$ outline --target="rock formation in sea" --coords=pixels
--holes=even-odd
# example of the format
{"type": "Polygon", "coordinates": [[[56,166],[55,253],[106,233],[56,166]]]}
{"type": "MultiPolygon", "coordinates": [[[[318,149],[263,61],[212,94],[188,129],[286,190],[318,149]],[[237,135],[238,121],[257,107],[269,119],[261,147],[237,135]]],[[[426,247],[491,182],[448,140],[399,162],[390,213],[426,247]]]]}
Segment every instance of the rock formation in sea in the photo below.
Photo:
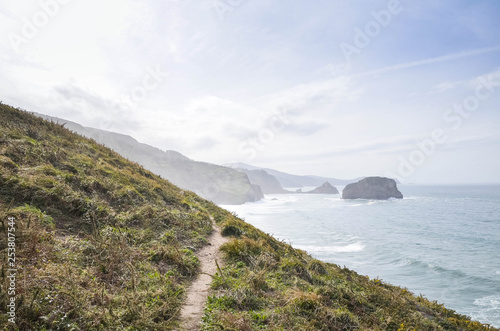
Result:
{"type": "Polygon", "coordinates": [[[310,191],[306,193],[317,194],[339,194],[339,192],[337,188],[333,186],[328,182],[325,182],[320,186],[311,191],[310,191]]]}
{"type": "Polygon", "coordinates": [[[395,198],[402,199],[403,197],[402,193],[398,190],[396,180],[384,177],[368,177],[355,183],[350,184],[345,187],[342,193],[342,199],[365,199],[386,200],[390,198],[395,198]]]}

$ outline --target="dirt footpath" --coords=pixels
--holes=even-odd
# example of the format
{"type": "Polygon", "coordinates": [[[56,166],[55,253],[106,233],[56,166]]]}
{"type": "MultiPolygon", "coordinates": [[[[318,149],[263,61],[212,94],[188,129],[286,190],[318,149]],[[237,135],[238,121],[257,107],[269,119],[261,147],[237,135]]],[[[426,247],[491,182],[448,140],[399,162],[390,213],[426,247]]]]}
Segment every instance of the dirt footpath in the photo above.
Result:
{"type": "Polygon", "coordinates": [[[221,253],[219,249],[221,245],[230,240],[222,236],[218,227],[214,225],[214,231],[208,240],[209,244],[207,245],[198,252],[197,256],[200,262],[200,273],[196,279],[187,290],[187,298],[181,310],[181,314],[180,318],[181,322],[181,330],[187,330],[192,331],[199,330],[200,326],[201,318],[203,314],[204,306],[207,299],[212,279],[210,275],[214,275],[217,271],[216,260],[222,268],[221,262],[222,258],[221,253]]]}

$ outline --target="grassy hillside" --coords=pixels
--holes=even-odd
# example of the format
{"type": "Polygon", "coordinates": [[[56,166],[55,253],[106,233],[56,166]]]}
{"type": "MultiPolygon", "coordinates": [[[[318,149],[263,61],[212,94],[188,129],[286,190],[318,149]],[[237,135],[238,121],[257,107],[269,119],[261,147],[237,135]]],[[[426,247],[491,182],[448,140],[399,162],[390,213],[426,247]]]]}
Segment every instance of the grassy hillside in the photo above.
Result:
{"type": "MultiPolygon", "coordinates": [[[[69,330],[112,329],[167,329],[174,327],[184,293],[184,284],[197,273],[198,261],[194,252],[205,243],[212,230],[210,216],[201,203],[208,203],[189,192],[182,191],[168,182],[95,142],[72,133],[59,125],[47,122],[21,111],[0,104],[0,247],[2,254],[2,268],[6,267],[6,225],[8,217],[16,217],[17,260],[19,271],[16,281],[17,325],[20,330],[39,329],[69,330]]],[[[6,272],[2,269],[0,277],[0,325],[7,325],[6,305],[8,300],[6,272]]]]}
{"type": "Polygon", "coordinates": [[[376,279],[370,279],[346,268],[316,260],[303,251],[296,249],[265,234],[235,217],[220,218],[220,225],[224,233],[234,234],[237,238],[221,247],[227,258],[227,264],[214,279],[203,322],[203,330],[395,330],[499,330],[469,319],[451,310],[436,302],[432,302],[421,296],[416,296],[404,288],[393,286],[376,279]]]}
{"type": "Polygon", "coordinates": [[[251,184],[247,176],[231,168],[203,162],[194,161],[175,151],[163,151],[157,148],[139,142],[130,136],[82,126],[74,122],[38,114],[42,118],[58,123],[65,123],[65,127],[75,132],[91,139],[110,148],[128,159],[138,163],[147,169],[159,175],[180,187],[194,192],[204,198],[219,204],[241,204],[262,199],[263,195],[260,188],[251,184]]]}
{"type": "Polygon", "coordinates": [[[416,297],[406,290],[358,275],[352,271],[318,261],[258,230],[217,206],[177,187],[93,141],[74,134],[59,125],[42,120],[25,112],[0,104],[0,259],[2,266],[0,274],[0,325],[10,330],[175,330],[187,283],[198,273],[197,249],[203,246],[212,230],[211,217],[221,226],[224,235],[235,238],[222,247],[226,257],[226,264],[213,279],[212,289],[203,320],[203,330],[347,330],[352,329],[395,330],[479,330],[487,328],[421,297],[416,297]],[[16,260],[18,271],[16,278],[16,325],[8,323],[6,311],[9,285],[7,261],[8,217],[16,218],[16,260]]]}

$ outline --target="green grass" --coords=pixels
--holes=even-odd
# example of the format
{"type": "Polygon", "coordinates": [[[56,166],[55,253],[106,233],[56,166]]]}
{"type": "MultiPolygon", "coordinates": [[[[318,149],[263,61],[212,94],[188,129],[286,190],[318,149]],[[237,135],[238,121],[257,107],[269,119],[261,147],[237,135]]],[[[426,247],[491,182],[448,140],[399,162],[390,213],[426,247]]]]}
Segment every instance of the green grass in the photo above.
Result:
{"type": "Polygon", "coordinates": [[[203,320],[203,330],[397,330],[498,330],[473,321],[466,317],[446,308],[442,305],[411,293],[406,289],[387,284],[377,279],[370,279],[346,268],[316,260],[304,252],[291,247],[239,220],[236,216],[227,213],[217,218],[222,229],[228,229],[229,234],[237,234],[237,238],[224,245],[222,249],[226,257],[226,265],[215,278],[203,320]]]}
{"type": "Polygon", "coordinates": [[[211,218],[215,219],[224,234],[233,238],[221,248],[225,256],[225,265],[214,277],[203,320],[202,330],[487,330],[484,326],[424,298],[415,296],[404,289],[359,275],[350,270],[316,260],[306,254],[260,231],[213,204],[177,187],[99,144],[68,131],[62,126],[42,120],[24,111],[0,103],[0,259],[2,266],[0,273],[0,324],[7,330],[169,330],[178,328],[180,308],[185,298],[187,285],[200,272],[196,251],[205,245],[212,230],[211,218]],[[16,280],[16,325],[7,322],[6,307],[8,298],[7,259],[7,217],[16,217],[16,260],[19,271],[16,280]]]}
{"type": "Polygon", "coordinates": [[[177,325],[180,307],[184,299],[186,285],[198,272],[198,261],[195,252],[206,243],[206,238],[212,231],[210,216],[200,202],[207,203],[192,193],[183,191],[138,165],[124,159],[112,151],[90,140],[72,133],[61,126],[44,121],[27,113],[1,104],[0,109],[0,241],[2,267],[6,268],[7,228],[7,217],[16,217],[16,255],[19,270],[16,281],[17,318],[15,326],[7,322],[5,311],[8,298],[6,273],[3,268],[0,277],[0,325],[6,325],[8,329],[31,330],[55,330],[172,329],[177,325]]]}

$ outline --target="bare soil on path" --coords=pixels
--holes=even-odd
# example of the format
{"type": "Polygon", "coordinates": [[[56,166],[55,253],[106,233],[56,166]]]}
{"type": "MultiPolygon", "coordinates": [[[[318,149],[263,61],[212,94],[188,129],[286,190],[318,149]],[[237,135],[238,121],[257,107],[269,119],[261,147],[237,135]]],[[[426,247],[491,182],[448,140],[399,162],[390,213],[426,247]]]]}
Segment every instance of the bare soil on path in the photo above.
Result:
{"type": "Polygon", "coordinates": [[[208,244],[199,251],[197,255],[200,262],[200,273],[188,289],[186,300],[181,310],[180,321],[181,319],[181,326],[180,330],[187,330],[192,331],[199,330],[204,308],[212,280],[210,275],[214,275],[217,270],[216,260],[221,267],[222,256],[219,247],[230,240],[222,236],[219,228],[214,223],[214,231],[208,239],[208,244]]]}

